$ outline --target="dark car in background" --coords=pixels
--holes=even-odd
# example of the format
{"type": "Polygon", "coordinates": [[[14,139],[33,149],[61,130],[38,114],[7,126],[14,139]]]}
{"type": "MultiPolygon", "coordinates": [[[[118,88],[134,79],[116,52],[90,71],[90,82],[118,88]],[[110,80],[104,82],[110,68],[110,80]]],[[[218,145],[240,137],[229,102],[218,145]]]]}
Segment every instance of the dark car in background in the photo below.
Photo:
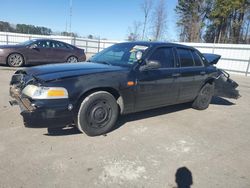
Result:
{"type": "Polygon", "coordinates": [[[48,39],[35,39],[31,40],[15,45],[0,45],[0,64],[4,64],[8,65],[12,67],[20,67],[26,65],[35,65],[53,63],[59,63],[68,62],[72,63],[80,61],[86,61],[86,56],[84,50],[64,42],[48,39]]]}
{"type": "Polygon", "coordinates": [[[204,55],[194,48],[182,45],[169,43],[149,42],[129,42],[117,44],[105,49],[88,60],[88,62],[73,64],[64,64],[40,66],[18,70],[13,76],[10,85],[10,96],[15,99],[10,104],[19,104],[24,121],[26,127],[45,127],[49,128],[74,124],[81,131],[91,136],[103,134],[111,130],[115,124],[119,114],[126,114],[176,104],[190,102],[195,109],[202,110],[207,109],[213,95],[217,95],[217,90],[223,97],[238,98],[239,92],[235,89],[238,85],[230,79],[228,75],[218,69],[213,65],[220,59],[220,55],[208,54],[204,55]],[[218,88],[217,82],[222,83],[218,88]]]}

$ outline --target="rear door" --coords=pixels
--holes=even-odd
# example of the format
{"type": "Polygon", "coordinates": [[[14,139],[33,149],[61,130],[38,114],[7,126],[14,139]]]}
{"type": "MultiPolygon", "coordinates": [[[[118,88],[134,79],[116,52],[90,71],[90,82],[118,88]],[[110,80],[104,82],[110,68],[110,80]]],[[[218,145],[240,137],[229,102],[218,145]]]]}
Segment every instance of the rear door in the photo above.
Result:
{"type": "Polygon", "coordinates": [[[63,43],[61,42],[55,41],[51,41],[51,45],[53,54],[53,60],[56,64],[56,62],[60,63],[61,62],[65,62],[67,59],[72,53],[72,49],[71,49],[63,43]]]}
{"type": "Polygon", "coordinates": [[[202,84],[206,77],[206,70],[202,62],[199,62],[199,58],[198,54],[194,50],[187,48],[176,48],[180,69],[180,76],[179,80],[180,86],[180,90],[178,102],[188,102],[192,100],[194,100],[197,95],[202,84]]]}
{"type": "Polygon", "coordinates": [[[194,72],[193,70],[194,76],[194,86],[195,90],[194,92],[196,93],[195,98],[203,85],[208,76],[208,73],[203,60],[202,59],[202,58],[198,52],[197,50],[191,50],[192,55],[194,63],[194,72]]]}
{"type": "Polygon", "coordinates": [[[175,55],[172,47],[162,47],[156,49],[148,59],[148,61],[157,61],[161,63],[161,68],[153,70],[142,71],[138,73],[137,81],[136,102],[135,106],[137,110],[148,109],[156,107],[163,106],[169,104],[173,104],[176,102],[178,94],[178,86],[176,83],[176,77],[177,79],[179,69],[175,66],[175,55]]]}

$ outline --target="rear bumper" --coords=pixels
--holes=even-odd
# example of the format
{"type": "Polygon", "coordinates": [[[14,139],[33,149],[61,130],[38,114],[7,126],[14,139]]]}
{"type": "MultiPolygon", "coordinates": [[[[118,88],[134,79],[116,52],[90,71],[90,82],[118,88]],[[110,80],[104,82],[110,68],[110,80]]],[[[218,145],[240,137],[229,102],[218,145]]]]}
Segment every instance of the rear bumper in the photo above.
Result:
{"type": "Polygon", "coordinates": [[[81,56],[78,60],[79,62],[83,62],[86,61],[86,56],[81,56]]]}
{"type": "Polygon", "coordinates": [[[73,123],[73,113],[72,111],[68,109],[69,103],[68,99],[63,99],[41,100],[37,100],[33,101],[28,98],[21,95],[20,96],[20,92],[14,87],[10,87],[10,96],[15,99],[14,103],[12,100],[11,104],[18,104],[21,110],[21,115],[22,115],[25,127],[38,128],[44,128],[61,127],[65,127],[65,126],[73,123]]]}

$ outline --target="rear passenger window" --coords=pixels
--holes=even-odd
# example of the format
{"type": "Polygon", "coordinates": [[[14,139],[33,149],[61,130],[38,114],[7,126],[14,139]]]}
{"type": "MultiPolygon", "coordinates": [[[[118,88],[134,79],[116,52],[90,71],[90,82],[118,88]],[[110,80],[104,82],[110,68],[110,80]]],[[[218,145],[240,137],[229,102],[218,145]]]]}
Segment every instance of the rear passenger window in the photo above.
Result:
{"type": "Polygon", "coordinates": [[[62,43],[53,41],[52,44],[52,48],[59,48],[66,49],[67,47],[62,43]]]}
{"type": "Polygon", "coordinates": [[[156,61],[160,62],[163,68],[173,68],[174,66],[174,58],[173,49],[171,48],[163,47],[165,48],[160,48],[156,49],[156,50],[151,56],[149,59],[149,60],[156,61]]]}
{"type": "Polygon", "coordinates": [[[177,48],[177,52],[179,59],[181,67],[190,67],[194,65],[193,58],[190,50],[186,49],[177,48]]]}
{"type": "Polygon", "coordinates": [[[203,66],[202,60],[198,53],[196,51],[192,51],[192,55],[195,63],[195,66],[203,66]]]}

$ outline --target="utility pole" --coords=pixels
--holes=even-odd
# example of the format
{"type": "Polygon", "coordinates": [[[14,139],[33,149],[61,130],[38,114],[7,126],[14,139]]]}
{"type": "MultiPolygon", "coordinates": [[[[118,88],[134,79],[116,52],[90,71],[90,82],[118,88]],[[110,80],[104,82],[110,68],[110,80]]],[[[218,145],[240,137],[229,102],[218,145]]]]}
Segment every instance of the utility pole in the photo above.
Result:
{"type": "MultiPolygon", "coordinates": [[[[70,10],[69,14],[70,12],[69,25],[69,33],[71,33],[71,28],[72,14],[72,1],[74,0],[70,0],[70,8],[69,12],[70,10]]],[[[72,34],[71,35],[72,37],[72,34]]]]}
{"type": "Polygon", "coordinates": [[[66,19],[65,31],[67,32],[68,30],[68,24],[66,19]]]}

